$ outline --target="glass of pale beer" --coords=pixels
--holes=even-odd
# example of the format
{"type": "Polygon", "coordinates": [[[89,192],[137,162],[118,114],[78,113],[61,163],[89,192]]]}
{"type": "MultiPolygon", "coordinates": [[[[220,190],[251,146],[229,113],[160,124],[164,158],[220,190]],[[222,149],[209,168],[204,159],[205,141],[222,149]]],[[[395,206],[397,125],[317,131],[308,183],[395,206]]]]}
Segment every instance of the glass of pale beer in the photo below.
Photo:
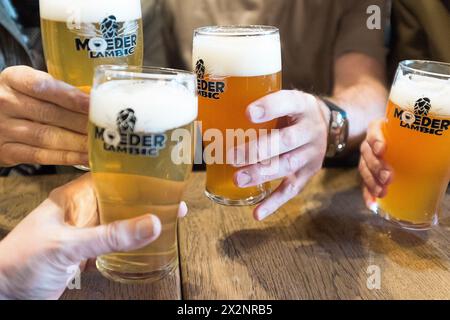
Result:
{"type": "Polygon", "coordinates": [[[377,201],[376,212],[385,218],[405,228],[415,230],[426,230],[438,223],[441,203],[446,191],[450,177],[450,64],[427,61],[414,61],[410,60],[400,63],[391,91],[386,114],[386,121],[384,125],[384,133],[387,144],[387,149],[384,160],[393,168],[393,182],[388,188],[388,193],[386,197],[377,201]]]}
{"type": "MultiPolygon", "coordinates": [[[[87,93],[91,90],[95,67],[101,65],[122,65],[143,66],[143,32],[141,6],[140,0],[97,0],[93,1],[87,0],[40,0],[41,29],[43,46],[48,72],[55,78],[74,86],[87,93]]],[[[88,171],[89,167],[81,166],[74,166],[81,170],[88,171]]]]}
{"type": "Polygon", "coordinates": [[[143,35],[141,5],[140,0],[51,0],[40,0],[41,27],[43,46],[48,72],[56,78],[77,87],[86,92],[90,92],[95,67],[106,64],[143,66],[143,35]]]}
{"type": "MultiPolygon", "coordinates": [[[[193,49],[193,66],[197,74],[197,89],[199,97],[199,118],[202,128],[202,133],[204,138],[208,136],[208,131],[215,130],[223,135],[222,150],[213,153],[214,159],[208,159],[207,151],[213,141],[203,141],[207,174],[206,189],[205,193],[212,200],[223,205],[253,205],[263,200],[271,192],[269,183],[255,187],[245,188],[238,188],[233,181],[233,177],[237,170],[226,161],[226,154],[229,146],[234,144],[230,140],[239,139],[235,136],[250,129],[254,129],[257,137],[263,132],[275,128],[276,121],[260,124],[252,124],[246,116],[246,110],[249,104],[266,95],[281,90],[282,81],[281,70],[282,70],[280,37],[278,28],[266,26],[214,26],[197,29],[194,34],[193,49]],[[217,152],[222,155],[217,158],[217,152]]],[[[249,142],[250,137],[244,137],[244,141],[249,142]]]]}
{"type": "Polygon", "coordinates": [[[89,160],[98,201],[101,224],[105,224],[150,213],[157,215],[162,222],[162,233],[156,241],[142,249],[131,252],[118,252],[97,258],[97,266],[101,273],[111,279],[122,282],[153,281],[161,278],[175,270],[178,264],[177,245],[177,212],[193,163],[193,146],[194,122],[197,117],[198,103],[195,87],[196,74],[169,69],[115,66],[100,66],[96,70],[91,99],[88,134],[89,138],[89,160]]]}

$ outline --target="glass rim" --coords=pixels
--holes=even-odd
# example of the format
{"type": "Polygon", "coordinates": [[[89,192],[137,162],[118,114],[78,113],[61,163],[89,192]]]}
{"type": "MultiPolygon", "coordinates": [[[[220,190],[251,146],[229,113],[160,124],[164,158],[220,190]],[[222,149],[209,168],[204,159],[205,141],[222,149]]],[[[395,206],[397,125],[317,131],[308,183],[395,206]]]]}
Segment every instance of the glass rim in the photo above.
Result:
{"type": "Polygon", "coordinates": [[[399,63],[399,66],[404,70],[420,74],[436,77],[446,78],[450,79],[450,63],[436,61],[428,60],[419,60],[407,59],[409,60],[404,60],[399,63]],[[449,69],[449,73],[446,74],[444,73],[429,71],[420,69],[416,67],[411,66],[408,64],[412,64],[414,63],[432,65],[438,65],[447,67],[449,69]]]}
{"type": "Polygon", "coordinates": [[[279,34],[279,30],[277,27],[264,25],[217,25],[215,26],[206,26],[198,28],[194,30],[194,36],[208,36],[231,37],[253,37],[273,35],[279,34]],[[234,30],[241,30],[241,32],[231,32],[234,30]]]}
{"type": "Polygon", "coordinates": [[[149,66],[141,66],[119,65],[100,65],[95,67],[94,74],[101,72],[105,73],[109,71],[114,72],[114,75],[121,76],[128,76],[131,78],[140,78],[158,80],[167,80],[184,78],[187,79],[196,79],[196,74],[187,70],[183,70],[168,68],[149,66]]]}

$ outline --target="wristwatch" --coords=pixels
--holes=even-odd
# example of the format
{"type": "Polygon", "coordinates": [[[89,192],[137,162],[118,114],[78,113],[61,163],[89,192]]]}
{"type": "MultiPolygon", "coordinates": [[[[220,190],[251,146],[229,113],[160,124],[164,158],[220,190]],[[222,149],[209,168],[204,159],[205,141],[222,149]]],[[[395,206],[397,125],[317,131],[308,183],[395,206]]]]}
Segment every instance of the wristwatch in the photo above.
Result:
{"type": "Polygon", "coordinates": [[[326,155],[327,158],[332,158],[336,157],[342,153],[346,148],[348,139],[349,131],[349,124],[347,114],[344,110],[332,102],[325,98],[320,98],[330,110],[330,121],[329,128],[328,143],[326,155]]]}

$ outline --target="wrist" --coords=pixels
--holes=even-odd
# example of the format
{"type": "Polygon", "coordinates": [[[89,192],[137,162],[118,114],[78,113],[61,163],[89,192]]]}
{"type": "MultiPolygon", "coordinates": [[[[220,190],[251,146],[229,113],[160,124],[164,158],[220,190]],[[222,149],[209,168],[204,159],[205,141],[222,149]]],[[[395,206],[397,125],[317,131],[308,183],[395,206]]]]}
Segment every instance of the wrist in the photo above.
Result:
{"type": "Polygon", "coordinates": [[[326,139],[328,143],[328,138],[330,131],[331,116],[331,112],[330,110],[323,100],[319,97],[317,97],[318,106],[326,129],[326,139]]]}

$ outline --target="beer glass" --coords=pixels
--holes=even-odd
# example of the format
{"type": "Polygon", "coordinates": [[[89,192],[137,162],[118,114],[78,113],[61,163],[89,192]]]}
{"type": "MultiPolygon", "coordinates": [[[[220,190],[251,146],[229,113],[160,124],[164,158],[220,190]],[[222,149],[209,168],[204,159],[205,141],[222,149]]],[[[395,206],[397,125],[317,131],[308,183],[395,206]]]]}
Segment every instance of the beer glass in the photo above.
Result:
{"type": "Polygon", "coordinates": [[[117,66],[101,66],[96,69],[94,84],[91,97],[88,132],[89,140],[89,158],[93,181],[97,196],[101,223],[105,224],[150,213],[157,215],[162,222],[162,234],[156,241],[142,249],[131,252],[119,252],[102,256],[97,259],[97,266],[101,273],[111,279],[122,282],[151,281],[159,279],[175,270],[178,264],[177,245],[177,210],[193,164],[193,146],[194,122],[197,117],[198,102],[195,87],[195,75],[187,72],[166,69],[117,66]]]}
{"type": "Polygon", "coordinates": [[[376,212],[386,219],[390,220],[405,228],[416,230],[428,229],[437,223],[440,209],[440,205],[446,191],[450,177],[450,64],[427,61],[403,61],[399,66],[391,91],[386,114],[386,121],[384,125],[384,133],[387,144],[385,160],[393,169],[393,182],[388,188],[388,193],[386,197],[377,201],[376,212]]]}
{"type": "MultiPolygon", "coordinates": [[[[233,145],[229,133],[230,129],[238,134],[251,129],[255,130],[256,136],[260,136],[261,129],[274,129],[276,121],[262,124],[252,124],[246,116],[246,109],[250,103],[268,94],[281,90],[281,55],[280,36],[277,28],[265,26],[214,26],[197,29],[194,34],[193,49],[193,66],[197,74],[197,89],[199,97],[199,120],[201,121],[203,137],[207,136],[208,131],[217,130],[222,134],[223,140],[220,160],[215,153],[213,160],[208,159],[207,148],[213,142],[204,140],[207,177],[205,194],[212,200],[223,205],[253,205],[264,199],[270,192],[270,184],[266,184],[248,188],[239,188],[234,184],[233,179],[236,169],[227,163],[225,156],[228,146],[233,145]]],[[[244,137],[245,142],[249,141],[251,137],[244,137]]]]}
{"type": "Polygon", "coordinates": [[[95,67],[104,64],[132,65],[141,66],[143,61],[143,40],[142,17],[140,0],[97,0],[93,1],[87,0],[40,0],[41,27],[43,46],[48,72],[56,78],[77,87],[86,92],[90,91],[95,67]]]}
{"type": "MultiPolygon", "coordinates": [[[[94,1],[84,0],[40,0],[41,27],[43,46],[48,72],[54,77],[72,85],[87,93],[91,90],[94,68],[99,65],[109,64],[142,66],[143,60],[143,38],[142,17],[140,0],[98,0],[94,1]]],[[[87,171],[90,169],[83,166],[74,166],[81,170],[87,171]]]]}

